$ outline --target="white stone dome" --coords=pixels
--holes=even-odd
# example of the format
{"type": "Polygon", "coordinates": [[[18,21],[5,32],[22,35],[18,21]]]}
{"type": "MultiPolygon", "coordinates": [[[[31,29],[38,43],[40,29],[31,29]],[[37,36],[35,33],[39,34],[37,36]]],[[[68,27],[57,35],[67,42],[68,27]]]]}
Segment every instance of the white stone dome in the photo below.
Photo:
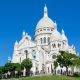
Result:
{"type": "Polygon", "coordinates": [[[56,28],[52,33],[50,37],[50,40],[51,42],[56,41],[62,41],[62,36],[61,35],[57,30],[56,28]]]}
{"type": "Polygon", "coordinates": [[[44,10],[44,14],[43,18],[41,18],[37,24],[36,29],[36,30],[42,28],[49,27],[50,28],[54,28],[55,24],[53,21],[54,20],[51,20],[48,16],[48,11],[46,6],[45,4],[44,10]]]}
{"type": "Polygon", "coordinates": [[[40,20],[37,25],[36,28],[36,30],[42,28],[46,27],[53,28],[54,28],[54,22],[48,17],[44,17],[41,19],[40,20]]]}

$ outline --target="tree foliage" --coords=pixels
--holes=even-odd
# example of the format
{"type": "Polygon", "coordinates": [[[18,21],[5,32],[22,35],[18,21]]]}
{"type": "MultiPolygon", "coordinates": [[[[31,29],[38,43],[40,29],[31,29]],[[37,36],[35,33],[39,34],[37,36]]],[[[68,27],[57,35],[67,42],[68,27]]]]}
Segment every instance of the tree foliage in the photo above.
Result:
{"type": "Polygon", "coordinates": [[[21,64],[23,68],[25,67],[27,69],[31,69],[32,65],[32,61],[28,58],[27,58],[23,60],[21,64]]]}
{"type": "Polygon", "coordinates": [[[76,62],[76,61],[78,57],[74,54],[63,51],[59,51],[60,53],[60,55],[58,55],[56,61],[59,63],[60,67],[66,67],[66,72],[68,76],[68,68],[69,66],[73,66],[77,65],[76,62]]]}
{"type": "Polygon", "coordinates": [[[0,66],[0,74],[4,74],[5,73],[4,66],[0,66]]]}
{"type": "Polygon", "coordinates": [[[17,63],[14,63],[14,70],[20,72],[21,70],[21,64],[17,63]]]}
{"type": "Polygon", "coordinates": [[[54,65],[55,73],[56,75],[56,69],[58,66],[58,62],[56,61],[54,61],[54,65]]]}
{"type": "Polygon", "coordinates": [[[57,61],[54,61],[54,68],[55,70],[58,66],[58,65],[57,61]]]}
{"type": "Polygon", "coordinates": [[[14,64],[15,63],[7,63],[4,65],[5,71],[6,72],[10,71],[10,72],[14,70],[15,69],[14,64]]]}

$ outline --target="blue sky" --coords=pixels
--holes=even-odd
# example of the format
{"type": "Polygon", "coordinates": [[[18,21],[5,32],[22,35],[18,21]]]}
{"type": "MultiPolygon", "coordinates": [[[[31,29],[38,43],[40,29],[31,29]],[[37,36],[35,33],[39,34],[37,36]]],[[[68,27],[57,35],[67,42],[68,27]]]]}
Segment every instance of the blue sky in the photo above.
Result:
{"type": "Polygon", "coordinates": [[[39,19],[43,17],[43,12],[44,4],[46,4],[48,8],[48,14],[49,16],[52,20],[57,22],[58,27],[58,31],[61,32],[62,28],[63,28],[68,39],[68,41],[70,45],[74,44],[76,48],[77,52],[80,52],[80,0],[0,0],[0,65],[3,65],[7,62],[7,58],[8,56],[12,56],[13,52],[14,46],[15,41],[17,40],[19,41],[22,37],[22,33],[24,29],[28,34],[32,36],[32,40],[34,37],[34,33],[36,26],[36,25],[39,20],[39,19]]]}

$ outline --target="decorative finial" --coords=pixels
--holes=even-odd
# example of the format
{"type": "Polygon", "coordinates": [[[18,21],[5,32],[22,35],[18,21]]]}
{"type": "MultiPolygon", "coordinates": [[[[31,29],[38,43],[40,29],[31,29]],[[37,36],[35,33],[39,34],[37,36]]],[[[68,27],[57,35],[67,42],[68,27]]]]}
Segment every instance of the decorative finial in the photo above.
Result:
{"type": "Polygon", "coordinates": [[[57,29],[57,24],[55,20],[55,29],[57,29]]]}
{"type": "Polygon", "coordinates": [[[48,15],[48,13],[47,8],[45,3],[44,12],[44,17],[47,17],[48,15]]]}
{"type": "Polygon", "coordinates": [[[26,34],[24,30],[23,29],[22,38],[26,35],[26,34]]]}
{"type": "Polygon", "coordinates": [[[25,31],[23,29],[23,35],[25,35],[25,31]]]}
{"type": "Polygon", "coordinates": [[[73,48],[73,43],[72,46],[73,48]]]}
{"type": "Polygon", "coordinates": [[[62,34],[64,34],[64,30],[62,28],[62,34]]]}
{"type": "Polygon", "coordinates": [[[16,39],[15,45],[18,45],[18,41],[16,39]]]}
{"type": "Polygon", "coordinates": [[[17,44],[17,39],[16,42],[17,44]]]}
{"type": "Polygon", "coordinates": [[[28,35],[28,33],[25,34],[28,35]]]}
{"type": "Polygon", "coordinates": [[[46,4],[45,5],[46,7],[46,4]]]}

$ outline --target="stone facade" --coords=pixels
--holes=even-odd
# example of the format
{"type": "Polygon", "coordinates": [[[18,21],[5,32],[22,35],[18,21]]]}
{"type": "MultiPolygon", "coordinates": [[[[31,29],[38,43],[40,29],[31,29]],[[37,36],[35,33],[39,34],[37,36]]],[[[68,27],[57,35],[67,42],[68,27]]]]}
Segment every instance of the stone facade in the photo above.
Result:
{"type": "MultiPolygon", "coordinates": [[[[62,28],[62,33],[59,33],[57,29],[57,24],[56,22],[52,22],[54,21],[48,17],[48,10],[45,4],[44,10],[44,14],[43,18],[41,18],[36,27],[34,38],[34,41],[31,40],[31,36],[29,35],[24,31],[23,31],[22,35],[22,39],[18,42],[16,41],[14,45],[14,50],[12,58],[12,62],[15,63],[20,63],[24,60],[22,59],[28,58],[32,59],[33,64],[33,68],[32,66],[31,71],[33,71],[34,74],[37,70],[38,71],[40,72],[41,70],[46,72],[48,74],[52,72],[52,68],[54,71],[54,68],[53,63],[56,58],[56,57],[59,53],[59,50],[67,51],[71,53],[76,54],[75,46],[71,45],[73,46],[69,46],[67,36],[66,38],[65,33],[63,29],[62,28]]],[[[57,71],[58,74],[60,70],[61,72],[61,69],[64,71],[66,71],[65,67],[63,68],[60,68],[59,65],[56,71],[57,71]]],[[[69,70],[71,70],[70,68],[69,70]]]]}

